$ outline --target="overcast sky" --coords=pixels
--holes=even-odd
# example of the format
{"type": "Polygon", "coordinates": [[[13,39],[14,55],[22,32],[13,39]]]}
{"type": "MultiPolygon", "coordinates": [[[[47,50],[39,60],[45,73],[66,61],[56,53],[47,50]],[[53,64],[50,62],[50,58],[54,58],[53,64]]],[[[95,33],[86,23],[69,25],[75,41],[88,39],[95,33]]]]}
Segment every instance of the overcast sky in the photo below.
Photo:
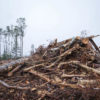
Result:
{"type": "MultiPolygon", "coordinates": [[[[41,44],[46,44],[57,37],[59,41],[78,35],[80,35],[81,30],[87,30],[88,34],[88,35],[95,34],[100,34],[100,0],[0,0],[0,27],[3,28],[8,25],[15,24],[17,18],[21,17],[25,17],[26,19],[27,28],[26,28],[24,40],[24,53],[25,55],[29,54],[31,46],[31,44],[34,44],[36,48],[37,47],[41,44]]],[[[100,40],[100,38],[96,39],[97,44],[99,44],[100,40]]]]}

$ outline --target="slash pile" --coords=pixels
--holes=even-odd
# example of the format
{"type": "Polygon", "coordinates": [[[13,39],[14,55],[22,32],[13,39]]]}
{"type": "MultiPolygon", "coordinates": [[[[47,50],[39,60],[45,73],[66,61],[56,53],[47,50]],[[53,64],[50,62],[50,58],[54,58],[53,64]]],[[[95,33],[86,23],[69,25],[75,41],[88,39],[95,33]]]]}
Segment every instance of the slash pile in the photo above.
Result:
{"type": "Polygon", "coordinates": [[[100,100],[100,51],[98,47],[93,40],[94,37],[97,37],[95,36],[91,36],[89,37],[77,37],[69,39],[66,40],[61,42],[57,42],[57,38],[53,43],[51,43],[46,47],[40,46],[40,47],[36,49],[36,51],[31,57],[27,58],[22,58],[11,62],[6,64],[2,64],[0,67],[0,100],[100,100]]]}

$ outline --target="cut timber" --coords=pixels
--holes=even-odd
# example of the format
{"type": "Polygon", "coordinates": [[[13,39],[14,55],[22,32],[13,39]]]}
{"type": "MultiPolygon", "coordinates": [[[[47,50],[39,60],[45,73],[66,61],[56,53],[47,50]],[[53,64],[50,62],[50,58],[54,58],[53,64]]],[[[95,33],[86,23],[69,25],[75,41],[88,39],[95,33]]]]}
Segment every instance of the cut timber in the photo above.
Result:
{"type": "Polygon", "coordinates": [[[50,79],[45,75],[41,73],[34,70],[27,71],[30,73],[32,73],[32,74],[37,76],[43,79],[43,80],[47,80],[45,81],[50,82],[50,79]]]}
{"type": "Polygon", "coordinates": [[[87,84],[88,85],[98,83],[98,81],[100,81],[100,80],[82,80],[78,80],[78,83],[76,84],[86,85],[87,84]]]}
{"type": "Polygon", "coordinates": [[[48,82],[45,83],[35,88],[32,88],[31,91],[34,91],[44,87],[47,83],[48,85],[48,82]]]}
{"type": "Polygon", "coordinates": [[[100,71],[97,70],[86,65],[82,64],[77,61],[72,61],[68,64],[70,64],[70,63],[78,66],[81,67],[90,72],[96,73],[96,74],[100,75],[100,71]]]}
{"type": "Polygon", "coordinates": [[[75,74],[71,75],[64,74],[60,77],[64,78],[68,78],[77,77],[89,77],[86,75],[73,75],[75,74]]]}
{"type": "MultiPolygon", "coordinates": [[[[46,96],[50,96],[57,90],[53,90],[50,92],[43,90],[45,91],[41,90],[43,91],[38,91],[38,94],[42,96],[41,97],[37,99],[40,100],[44,100],[42,99],[46,96]]],[[[54,99],[56,100],[56,98],[54,99]]]]}
{"type": "Polygon", "coordinates": [[[44,62],[43,64],[39,64],[29,67],[24,69],[24,71],[27,71],[32,69],[36,67],[41,67],[45,66],[44,62]]]}
{"type": "Polygon", "coordinates": [[[73,39],[71,38],[66,40],[65,40],[61,42],[58,42],[56,46],[57,47],[59,47],[67,43],[73,39]]]}
{"type": "Polygon", "coordinates": [[[58,65],[58,69],[59,68],[63,65],[65,65],[72,64],[80,67],[90,72],[96,73],[96,74],[100,75],[100,71],[97,70],[86,65],[79,63],[79,61],[71,61],[67,62],[63,62],[58,65]]]}
{"type": "Polygon", "coordinates": [[[5,64],[1,66],[0,67],[0,72],[8,71],[12,69],[14,66],[22,64],[29,59],[27,58],[23,58],[16,60],[9,63],[5,64]]]}
{"type": "Polygon", "coordinates": [[[14,86],[8,85],[8,84],[1,80],[0,79],[0,84],[7,88],[14,89],[27,90],[31,89],[29,88],[31,87],[26,87],[14,86]]]}
{"type": "Polygon", "coordinates": [[[74,47],[66,51],[59,56],[59,58],[66,57],[66,56],[71,54],[71,53],[79,48],[79,45],[76,46],[78,47],[74,47]]]}
{"type": "MultiPolygon", "coordinates": [[[[68,84],[62,81],[63,82],[56,81],[53,79],[51,79],[47,76],[41,73],[34,70],[32,70],[28,71],[28,72],[41,78],[46,81],[51,83],[52,84],[57,85],[61,87],[68,87],[75,88],[79,88],[79,86],[74,84],[68,84]]],[[[58,81],[58,76],[57,79],[58,81]]],[[[60,78],[59,80],[61,80],[60,78]]]]}
{"type": "Polygon", "coordinates": [[[94,39],[89,39],[92,44],[99,53],[100,53],[100,51],[98,47],[93,40],[94,39]]]}
{"type": "Polygon", "coordinates": [[[11,76],[16,72],[23,66],[20,65],[18,66],[8,73],[8,76],[11,76]]]}
{"type": "Polygon", "coordinates": [[[55,64],[59,62],[62,58],[68,56],[69,55],[74,51],[78,49],[79,49],[79,45],[77,45],[77,46],[70,49],[66,51],[59,56],[58,57],[58,58],[55,62],[48,66],[47,67],[47,68],[51,68],[51,67],[55,66],[55,64]]]}
{"type": "MultiPolygon", "coordinates": [[[[58,42],[56,47],[58,47],[62,45],[67,43],[73,39],[71,38],[69,39],[67,39],[60,42],[58,42]]],[[[100,35],[94,35],[96,36],[93,35],[86,38],[90,39],[93,38],[100,36],[100,35]]]]}
{"type": "Polygon", "coordinates": [[[88,44],[89,43],[89,39],[87,38],[83,38],[82,41],[83,44],[88,44]]]}
{"type": "MultiPolygon", "coordinates": [[[[56,47],[58,47],[71,41],[72,41],[72,38],[68,39],[67,39],[60,42],[58,42],[56,47]]],[[[93,35],[85,38],[90,39],[100,36],[100,35],[94,35],[96,36],[93,35]]]]}
{"type": "Polygon", "coordinates": [[[60,62],[58,66],[59,70],[63,65],[67,65],[71,62],[62,62],[61,63],[60,62]]]}

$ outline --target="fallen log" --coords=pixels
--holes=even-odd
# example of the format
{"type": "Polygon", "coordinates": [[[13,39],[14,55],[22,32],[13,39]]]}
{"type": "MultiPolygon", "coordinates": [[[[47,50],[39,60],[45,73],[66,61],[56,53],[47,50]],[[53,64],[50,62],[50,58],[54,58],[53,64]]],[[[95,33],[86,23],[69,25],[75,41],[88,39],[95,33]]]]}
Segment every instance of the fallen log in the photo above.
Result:
{"type": "Polygon", "coordinates": [[[92,44],[99,53],[100,53],[100,51],[97,45],[96,44],[93,40],[94,39],[89,39],[92,44]]]}
{"type": "Polygon", "coordinates": [[[55,66],[55,64],[59,62],[62,58],[68,56],[69,55],[74,51],[78,49],[79,49],[79,45],[77,45],[77,46],[70,49],[66,51],[59,56],[58,57],[58,58],[55,62],[48,66],[46,66],[46,68],[50,68],[54,66],[55,66]]]}
{"type": "MultiPolygon", "coordinates": [[[[67,39],[60,42],[57,42],[56,47],[60,46],[67,43],[73,39],[71,38],[69,39],[67,39]]],[[[89,39],[97,37],[100,36],[100,35],[94,35],[96,36],[93,35],[86,38],[89,39]]]]}
{"type": "MultiPolygon", "coordinates": [[[[68,39],[67,39],[60,42],[58,42],[56,47],[60,46],[67,43],[68,42],[72,40],[72,38],[68,39]]],[[[94,35],[96,36],[93,35],[85,38],[90,39],[100,36],[100,35],[94,35]]]]}
{"type": "Polygon", "coordinates": [[[96,74],[100,75],[100,71],[97,70],[86,65],[82,64],[78,61],[71,61],[67,62],[64,62],[59,64],[58,67],[59,68],[63,65],[65,65],[72,64],[82,68],[90,72],[96,73],[96,74]]]}
{"type": "Polygon", "coordinates": [[[23,66],[21,65],[18,66],[8,73],[8,76],[11,76],[16,72],[23,66]]]}
{"type": "Polygon", "coordinates": [[[42,67],[46,65],[43,63],[42,64],[38,64],[30,67],[24,69],[24,71],[27,71],[37,67],[42,67]]]}
{"type": "MultiPolygon", "coordinates": [[[[61,87],[68,87],[75,88],[79,88],[79,86],[74,84],[68,84],[62,81],[63,82],[56,81],[53,79],[51,79],[47,76],[41,73],[34,70],[32,70],[28,71],[28,72],[41,78],[46,81],[51,83],[52,84],[57,85],[61,87]]],[[[62,80],[58,78],[57,80],[62,80]]]]}
{"type": "Polygon", "coordinates": [[[90,85],[91,83],[91,85],[99,82],[97,81],[100,81],[100,80],[78,80],[78,83],[76,84],[85,85],[90,85]]]}
{"type": "Polygon", "coordinates": [[[100,71],[97,70],[86,65],[79,63],[79,61],[70,61],[69,64],[73,64],[83,68],[88,71],[90,72],[97,73],[95,74],[100,75],[100,71]]]}
{"type": "Polygon", "coordinates": [[[9,85],[5,82],[1,80],[0,79],[0,84],[7,88],[13,89],[26,90],[30,90],[30,87],[26,87],[14,86],[9,85]]]}
{"type": "Polygon", "coordinates": [[[28,58],[22,58],[17,60],[16,60],[9,63],[3,64],[5,65],[0,66],[0,72],[9,71],[15,66],[18,65],[22,64],[28,60],[28,58]]]}
{"type": "Polygon", "coordinates": [[[64,74],[60,77],[64,78],[68,78],[77,77],[89,77],[86,75],[73,75],[75,74],[71,75],[64,74]]]}

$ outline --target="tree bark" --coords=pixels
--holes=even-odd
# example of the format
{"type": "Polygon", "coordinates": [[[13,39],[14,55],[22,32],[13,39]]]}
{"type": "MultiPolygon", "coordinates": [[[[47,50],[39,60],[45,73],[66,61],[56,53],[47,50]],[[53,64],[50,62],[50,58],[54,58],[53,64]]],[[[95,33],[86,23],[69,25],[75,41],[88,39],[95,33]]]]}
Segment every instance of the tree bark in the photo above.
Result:
{"type": "Polygon", "coordinates": [[[24,62],[28,60],[28,58],[23,58],[16,60],[9,63],[3,64],[5,65],[0,66],[0,72],[8,71],[12,69],[15,65],[23,64],[24,62]]]}

